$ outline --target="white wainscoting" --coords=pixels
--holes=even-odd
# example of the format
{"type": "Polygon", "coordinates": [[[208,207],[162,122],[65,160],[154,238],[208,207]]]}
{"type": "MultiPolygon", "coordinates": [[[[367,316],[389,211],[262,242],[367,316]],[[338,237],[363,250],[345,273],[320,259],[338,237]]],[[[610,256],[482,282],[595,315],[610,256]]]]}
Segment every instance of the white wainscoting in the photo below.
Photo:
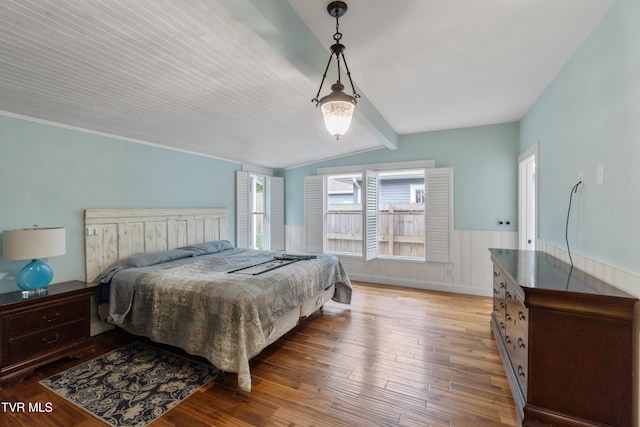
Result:
{"type": "MultiPolygon", "coordinates": [[[[342,257],[343,263],[349,266],[348,272],[353,279],[430,289],[443,288],[456,292],[491,294],[492,266],[487,248],[503,248],[516,249],[518,245],[517,232],[478,231],[474,230],[455,230],[454,239],[454,262],[450,264],[430,264],[383,260],[376,260],[366,263],[358,259],[342,257]],[[372,270],[368,266],[377,267],[372,270]]],[[[572,251],[572,258],[576,267],[630,294],[640,298],[640,273],[631,272],[572,251]]],[[[286,225],[286,251],[302,252],[304,247],[303,242],[304,227],[286,225]]],[[[536,248],[569,263],[567,249],[538,240],[536,248]]]]}
{"type": "Polygon", "coordinates": [[[303,240],[304,226],[297,226],[285,225],[285,250],[292,252],[303,252],[304,245],[303,244],[303,240]]]}
{"type": "MultiPolygon", "coordinates": [[[[376,259],[369,261],[354,257],[342,256],[340,258],[351,279],[360,281],[424,289],[470,294],[488,296],[492,296],[492,265],[488,248],[503,248],[514,249],[518,247],[517,232],[454,230],[454,255],[452,263],[430,263],[384,259],[376,259]]],[[[303,247],[303,226],[286,226],[286,251],[301,252],[303,247]]]]}
{"type": "MultiPolygon", "coordinates": [[[[572,251],[571,256],[575,268],[579,269],[636,297],[640,297],[640,274],[628,271],[623,269],[583,255],[579,253],[572,251]]],[[[571,263],[566,248],[559,247],[539,240],[537,242],[537,250],[547,253],[567,263],[571,263]]]]}

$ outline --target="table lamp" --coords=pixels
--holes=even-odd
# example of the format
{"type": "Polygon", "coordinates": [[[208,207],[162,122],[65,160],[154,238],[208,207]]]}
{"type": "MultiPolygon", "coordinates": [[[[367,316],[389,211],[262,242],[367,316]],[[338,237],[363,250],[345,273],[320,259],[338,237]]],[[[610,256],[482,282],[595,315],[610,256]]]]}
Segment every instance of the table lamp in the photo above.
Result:
{"type": "Polygon", "coordinates": [[[47,264],[39,259],[57,256],[65,254],[65,227],[56,227],[54,228],[34,228],[10,230],[3,230],[3,257],[7,260],[32,260],[17,274],[16,279],[17,286],[21,289],[23,298],[28,298],[35,295],[47,294],[47,287],[53,278],[53,271],[47,264]]]}

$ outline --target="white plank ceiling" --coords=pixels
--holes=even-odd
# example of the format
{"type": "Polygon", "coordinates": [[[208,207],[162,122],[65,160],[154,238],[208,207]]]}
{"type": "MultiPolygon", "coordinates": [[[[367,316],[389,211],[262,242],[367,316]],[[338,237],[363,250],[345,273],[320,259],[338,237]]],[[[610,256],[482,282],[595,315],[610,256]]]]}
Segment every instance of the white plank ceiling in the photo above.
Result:
{"type": "Polygon", "coordinates": [[[613,0],[484,0],[405,0],[392,3],[394,8],[379,0],[352,0],[340,27],[352,76],[364,96],[351,129],[338,143],[324,129],[320,113],[310,101],[318,87],[336,22],[325,12],[327,2],[301,0],[18,0],[0,0],[0,110],[2,114],[38,120],[245,163],[279,169],[369,150],[395,146],[401,134],[519,120],[613,3],[613,0]]]}

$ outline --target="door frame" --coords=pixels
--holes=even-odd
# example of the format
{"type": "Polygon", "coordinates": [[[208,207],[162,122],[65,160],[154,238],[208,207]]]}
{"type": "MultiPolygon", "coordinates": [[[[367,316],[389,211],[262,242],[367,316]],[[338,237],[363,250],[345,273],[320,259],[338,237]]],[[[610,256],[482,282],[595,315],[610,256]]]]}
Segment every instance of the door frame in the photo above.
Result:
{"type": "Polygon", "coordinates": [[[537,142],[518,157],[518,235],[519,249],[536,249],[537,234],[539,229],[538,219],[539,181],[539,145],[537,142]],[[531,170],[529,166],[533,161],[534,169],[533,167],[534,178],[531,180],[531,170]],[[531,190],[535,195],[531,198],[531,190]],[[529,200],[534,199],[532,204],[529,200]]]}

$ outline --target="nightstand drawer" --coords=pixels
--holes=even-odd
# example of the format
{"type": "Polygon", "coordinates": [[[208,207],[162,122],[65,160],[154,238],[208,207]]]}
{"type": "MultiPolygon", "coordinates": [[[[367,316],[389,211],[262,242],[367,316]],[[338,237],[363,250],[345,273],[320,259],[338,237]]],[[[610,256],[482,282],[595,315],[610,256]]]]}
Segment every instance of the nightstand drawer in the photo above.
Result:
{"type": "Polygon", "coordinates": [[[29,334],[84,318],[89,317],[88,306],[85,298],[79,298],[55,304],[48,305],[38,309],[18,314],[7,319],[8,323],[8,328],[7,330],[9,339],[29,334]]]}
{"type": "Polygon", "coordinates": [[[18,362],[40,354],[49,352],[59,347],[71,344],[81,339],[89,337],[88,324],[86,318],[82,318],[73,322],[16,338],[10,339],[8,345],[8,359],[5,363],[10,364],[18,362]]]}
{"type": "Polygon", "coordinates": [[[90,301],[95,289],[94,285],[81,281],[70,281],[50,285],[46,293],[24,299],[21,290],[0,294],[0,388],[7,383],[21,380],[36,368],[65,357],[69,357],[93,351],[94,345],[90,333],[90,301]]]}

